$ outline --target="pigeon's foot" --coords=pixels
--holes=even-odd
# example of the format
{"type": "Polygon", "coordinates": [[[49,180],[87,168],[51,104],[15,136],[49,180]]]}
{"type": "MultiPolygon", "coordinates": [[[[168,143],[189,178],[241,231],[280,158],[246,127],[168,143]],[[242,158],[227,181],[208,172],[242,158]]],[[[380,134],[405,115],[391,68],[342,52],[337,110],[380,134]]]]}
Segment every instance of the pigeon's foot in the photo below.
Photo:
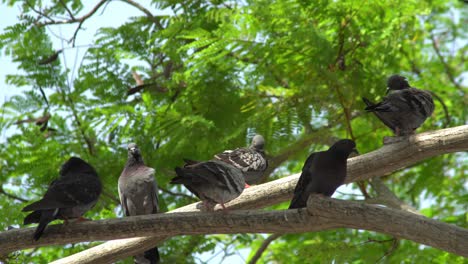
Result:
{"type": "Polygon", "coordinates": [[[399,136],[395,137],[384,137],[383,140],[383,144],[386,145],[397,143],[401,142],[407,139],[409,137],[405,136],[399,136]]]}
{"type": "Polygon", "coordinates": [[[91,221],[93,220],[85,218],[81,216],[78,218],[77,218],[76,222],[80,222],[91,221]]]}
{"type": "Polygon", "coordinates": [[[245,183],[245,188],[249,188],[251,186],[249,184],[245,183]]]}
{"type": "Polygon", "coordinates": [[[211,203],[207,201],[203,201],[199,203],[195,207],[201,211],[206,211],[210,212],[214,211],[214,208],[216,204],[211,203]]]}
{"type": "Polygon", "coordinates": [[[229,209],[225,207],[224,203],[222,203],[220,204],[223,209],[223,213],[228,213],[229,211],[229,209]]]}

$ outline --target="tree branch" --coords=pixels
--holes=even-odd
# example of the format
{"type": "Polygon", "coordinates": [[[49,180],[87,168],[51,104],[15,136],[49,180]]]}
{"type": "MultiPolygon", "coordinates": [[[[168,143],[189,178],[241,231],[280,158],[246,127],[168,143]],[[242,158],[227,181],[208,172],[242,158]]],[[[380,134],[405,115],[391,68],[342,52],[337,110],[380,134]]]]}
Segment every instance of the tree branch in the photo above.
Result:
{"type": "Polygon", "coordinates": [[[167,236],[212,234],[261,233],[296,233],[313,232],[338,228],[346,228],[361,229],[383,233],[410,240],[463,256],[468,256],[468,229],[466,229],[403,211],[352,201],[339,200],[316,195],[309,197],[307,208],[300,209],[271,211],[251,210],[232,211],[228,213],[218,212],[200,212],[146,215],[95,221],[85,223],[49,226],[47,231],[38,242],[31,239],[35,228],[15,229],[0,233],[0,252],[3,253],[18,249],[48,245],[66,244],[87,241],[105,240],[117,238],[126,238],[147,235],[159,235],[163,234],[167,236]]]}
{"type": "MultiPolygon", "coordinates": [[[[108,0],[100,0],[92,9],[92,10],[83,16],[79,18],[70,17],[72,18],[68,20],[63,20],[57,21],[50,18],[48,18],[52,20],[50,21],[39,23],[37,23],[36,26],[43,27],[41,26],[51,25],[66,24],[81,23],[90,17],[98,11],[101,6],[105,4],[108,0]]],[[[38,14],[45,16],[44,14],[40,13],[38,14]]]]}
{"type": "Polygon", "coordinates": [[[453,74],[452,70],[450,66],[445,60],[440,51],[439,46],[432,32],[430,32],[430,40],[431,38],[432,45],[437,56],[442,64],[447,75],[449,79],[452,83],[458,90],[462,91],[462,88],[459,83],[455,80],[455,76],[453,74]]]}
{"type": "Polygon", "coordinates": [[[421,213],[415,208],[399,199],[382,181],[379,177],[371,179],[370,184],[377,194],[377,197],[369,198],[371,199],[366,199],[366,203],[373,204],[380,204],[388,206],[392,208],[398,209],[402,210],[421,215],[421,213]]]}
{"type": "Polygon", "coordinates": [[[158,18],[154,17],[152,13],[147,9],[138,3],[132,0],[121,0],[121,1],[133,6],[143,12],[151,21],[155,23],[157,27],[161,30],[164,29],[158,18]]]}
{"type": "Polygon", "coordinates": [[[264,240],[259,248],[254,255],[248,262],[248,264],[255,264],[260,258],[266,249],[267,249],[271,242],[273,242],[273,241],[281,236],[281,234],[273,234],[269,236],[264,240]]]}
{"type": "Polygon", "coordinates": [[[27,203],[29,202],[29,200],[22,198],[18,196],[16,196],[5,191],[2,185],[0,185],[0,194],[2,194],[9,198],[16,200],[20,202],[27,203]]]}
{"type": "MultiPolygon", "coordinates": [[[[348,172],[346,183],[387,175],[395,171],[434,156],[449,153],[468,150],[468,125],[428,132],[410,136],[408,140],[385,146],[375,151],[348,160],[348,172]]],[[[53,263],[107,263],[137,254],[150,248],[164,240],[167,236],[155,237],[148,236],[119,240],[113,240],[59,260],[53,263]]],[[[300,173],[283,178],[260,185],[250,187],[243,192],[241,196],[226,205],[229,209],[245,209],[262,208],[292,199],[291,198],[300,173]]],[[[198,211],[196,204],[192,204],[169,212],[169,213],[198,211]]],[[[447,234],[443,234],[443,238],[448,238],[447,234]]],[[[386,218],[386,223],[390,222],[386,218]]],[[[158,235],[166,234],[163,232],[158,235]]]]}

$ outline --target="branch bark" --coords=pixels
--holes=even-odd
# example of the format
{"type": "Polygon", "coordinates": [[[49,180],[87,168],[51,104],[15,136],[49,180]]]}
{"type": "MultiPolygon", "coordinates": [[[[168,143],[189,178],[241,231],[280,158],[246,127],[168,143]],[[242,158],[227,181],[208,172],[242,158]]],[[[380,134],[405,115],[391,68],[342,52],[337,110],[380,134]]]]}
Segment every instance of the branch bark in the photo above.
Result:
{"type": "MultiPolygon", "coordinates": [[[[468,150],[468,125],[413,135],[405,141],[385,146],[375,151],[348,160],[348,172],[346,183],[387,175],[395,171],[434,156],[449,153],[468,150]]],[[[160,236],[147,236],[151,233],[143,233],[144,237],[138,237],[111,241],[59,260],[53,263],[110,263],[146,250],[159,243],[172,234],[164,232],[156,233],[160,236]]],[[[282,202],[290,199],[300,174],[296,174],[246,189],[240,197],[227,204],[229,209],[245,209],[262,208],[282,202]]],[[[3,240],[5,235],[1,233],[0,252],[6,252],[20,248],[19,244],[14,248],[3,240]]],[[[192,204],[169,212],[169,213],[198,211],[196,204],[192,204]]],[[[52,243],[48,235],[44,233],[44,241],[41,237],[40,243],[52,243]]],[[[448,239],[455,233],[445,233],[440,238],[448,239]]],[[[393,216],[385,220],[385,226],[393,221],[393,216]]],[[[393,233],[389,229],[387,233],[398,237],[400,231],[393,233]]],[[[36,244],[28,243],[29,248],[45,244],[36,244]]],[[[120,237],[116,234],[108,239],[115,239],[120,237]]],[[[408,225],[412,226],[418,226],[419,221],[408,225]]],[[[396,225],[403,230],[407,227],[396,225]]],[[[51,226],[47,233],[53,228],[61,228],[51,226]]],[[[217,217],[225,217],[222,215],[217,213],[217,217]]],[[[410,217],[419,217],[412,213],[410,217]]],[[[360,221],[356,221],[356,225],[362,224],[360,221]]],[[[393,209],[395,213],[403,213],[393,209]]],[[[16,231],[28,232],[24,229],[16,231]]],[[[189,222],[182,221],[181,223],[189,224],[189,222]]],[[[466,235],[464,243],[468,240],[466,235]]],[[[30,238],[23,240],[29,242],[30,238]]],[[[320,210],[314,210],[317,214],[320,210]]],[[[283,220],[287,225],[289,217],[287,221],[283,220]]],[[[25,244],[21,248],[27,248],[25,244]]],[[[419,235],[424,235],[422,231],[419,235]]]]}
{"type": "Polygon", "coordinates": [[[158,235],[163,234],[167,236],[188,235],[214,234],[257,233],[297,233],[312,232],[340,228],[361,229],[383,233],[410,240],[463,256],[468,256],[468,229],[455,226],[403,211],[352,201],[339,200],[316,195],[309,197],[307,208],[302,209],[270,211],[254,210],[240,210],[227,213],[219,212],[199,212],[147,215],[95,221],[84,223],[65,225],[55,225],[48,227],[47,233],[38,241],[31,239],[34,228],[19,229],[7,231],[0,234],[0,252],[4,252],[29,247],[61,244],[132,237],[146,235],[158,235]]]}

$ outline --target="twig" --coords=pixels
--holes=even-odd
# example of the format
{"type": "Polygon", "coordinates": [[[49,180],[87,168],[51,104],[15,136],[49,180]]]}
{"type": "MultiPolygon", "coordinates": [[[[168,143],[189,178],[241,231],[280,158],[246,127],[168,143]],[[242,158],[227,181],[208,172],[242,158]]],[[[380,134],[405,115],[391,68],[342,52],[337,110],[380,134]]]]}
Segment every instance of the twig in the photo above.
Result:
{"type": "Polygon", "coordinates": [[[268,247],[270,243],[281,236],[281,234],[272,234],[264,240],[259,248],[254,255],[249,261],[248,264],[254,264],[259,260],[261,256],[268,247]]]}
{"type": "Polygon", "coordinates": [[[398,248],[400,240],[394,237],[392,240],[393,240],[393,242],[391,246],[385,253],[382,257],[378,259],[375,263],[379,263],[380,262],[385,258],[391,254],[398,248]]]}
{"type": "Polygon", "coordinates": [[[452,83],[458,90],[462,90],[462,88],[459,83],[457,83],[451,69],[450,65],[446,62],[440,51],[439,47],[436,41],[435,37],[431,31],[430,33],[430,37],[432,44],[432,45],[437,56],[444,67],[444,69],[449,79],[452,83]]]}
{"type": "Polygon", "coordinates": [[[75,19],[74,15],[73,14],[67,6],[66,3],[63,2],[63,0],[59,0],[62,5],[63,5],[65,9],[68,13],[71,19],[75,19]]]}
{"type": "Polygon", "coordinates": [[[375,204],[382,204],[394,208],[399,209],[420,215],[422,214],[415,208],[401,200],[383,183],[381,178],[375,176],[370,182],[370,184],[377,194],[377,197],[369,198],[371,199],[366,199],[366,203],[375,204]]]}
{"type": "Polygon", "coordinates": [[[70,42],[72,43],[72,47],[75,47],[76,39],[78,33],[82,26],[84,22],[84,20],[80,22],[78,26],[75,30],[74,34],[73,34],[72,38],[69,38],[71,39],[67,41],[70,43],[70,42]]]}
{"type": "Polygon", "coordinates": [[[9,198],[25,203],[29,202],[29,200],[16,196],[12,194],[7,193],[4,189],[3,186],[0,185],[0,193],[8,197],[9,198]]]}
{"type": "Polygon", "coordinates": [[[156,24],[156,26],[160,29],[164,29],[162,25],[159,20],[155,17],[153,15],[150,11],[138,3],[132,0],[121,0],[121,1],[131,5],[142,11],[142,12],[146,14],[149,19],[156,24]]]}
{"type": "MultiPolygon", "coordinates": [[[[41,23],[37,23],[36,26],[40,27],[50,25],[69,24],[77,23],[85,21],[87,19],[97,12],[100,7],[108,1],[109,0],[101,0],[97,5],[92,8],[92,10],[83,16],[79,18],[72,18],[67,20],[63,20],[57,21],[52,19],[48,17],[51,21],[41,23]]],[[[39,14],[44,16],[47,17],[44,13],[40,12],[38,12],[39,14]]]]}
{"type": "Polygon", "coordinates": [[[433,97],[437,99],[442,106],[445,114],[446,121],[443,127],[444,128],[445,128],[449,127],[451,123],[451,118],[448,109],[446,105],[442,99],[442,98],[438,96],[435,92],[431,91],[429,91],[433,97]]]}

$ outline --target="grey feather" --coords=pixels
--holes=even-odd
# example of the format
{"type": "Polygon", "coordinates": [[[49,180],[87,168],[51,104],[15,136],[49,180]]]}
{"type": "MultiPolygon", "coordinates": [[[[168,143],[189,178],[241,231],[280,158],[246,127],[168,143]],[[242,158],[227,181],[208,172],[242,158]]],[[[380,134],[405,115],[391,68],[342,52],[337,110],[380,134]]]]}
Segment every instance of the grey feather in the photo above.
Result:
{"type": "Polygon", "coordinates": [[[212,160],[213,161],[201,162],[192,165],[188,165],[183,168],[177,168],[175,169],[178,176],[171,180],[171,184],[183,184],[202,201],[214,204],[220,203],[223,207],[224,204],[236,198],[241,194],[245,187],[245,180],[242,171],[232,165],[229,164],[222,161],[212,160]]]}
{"type": "Polygon", "coordinates": [[[246,182],[250,184],[256,182],[261,179],[268,166],[268,161],[267,161],[264,149],[265,141],[262,135],[255,135],[250,146],[247,148],[239,148],[232,150],[227,150],[214,156],[215,159],[223,161],[232,165],[238,168],[244,173],[246,182]]]}
{"type": "Polygon", "coordinates": [[[394,132],[396,136],[403,136],[413,134],[416,129],[421,126],[428,117],[431,116],[435,108],[431,93],[427,91],[414,88],[411,88],[409,84],[404,77],[397,75],[393,75],[388,80],[388,86],[389,94],[380,102],[375,104],[366,98],[362,98],[367,106],[365,110],[369,112],[373,112],[382,122],[394,132]]]}

